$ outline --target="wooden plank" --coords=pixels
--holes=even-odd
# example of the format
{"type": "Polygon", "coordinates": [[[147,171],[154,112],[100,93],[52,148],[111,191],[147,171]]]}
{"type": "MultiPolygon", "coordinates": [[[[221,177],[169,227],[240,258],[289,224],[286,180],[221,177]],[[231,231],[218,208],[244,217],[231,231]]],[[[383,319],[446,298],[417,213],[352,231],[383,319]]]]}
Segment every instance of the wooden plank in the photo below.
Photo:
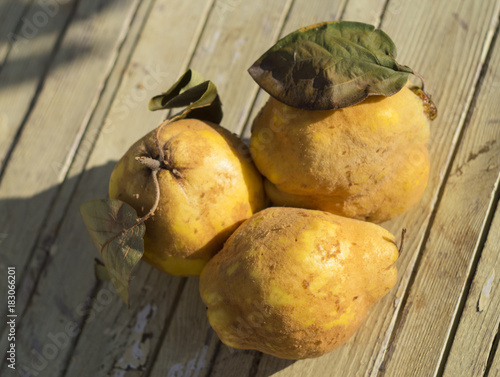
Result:
{"type": "MultiPolygon", "coordinates": [[[[76,208],[86,199],[107,196],[107,183],[114,163],[134,141],[156,126],[164,116],[163,112],[151,112],[146,108],[149,98],[167,89],[185,69],[196,45],[212,2],[208,0],[203,3],[185,1],[181,3],[174,0],[158,0],[154,4],[132,55],[112,104],[103,121],[103,128],[95,127],[96,132],[100,130],[95,146],[90,145],[95,133],[89,135],[89,145],[85,146],[83,156],[91,152],[84,175],[72,200],[72,205],[55,245],[64,248],[68,241],[67,233],[70,229],[79,242],[78,252],[81,256],[79,263],[92,264],[89,260],[96,253],[76,208]],[[165,39],[165,25],[176,32],[176,37],[165,39]],[[198,12],[190,11],[197,6],[198,12]]],[[[126,310],[122,302],[114,301],[101,313],[98,321],[85,322],[73,350],[68,351],[72,355],[65,375],[72,376],[83,370],[90,375],[142,375],[150,366],[155,357],[159,340],[169,326],[171,312],[177,303],[177,295],[184,289],[184,279],[167,276],[145,264],[137,272],[133,284],[137,289],[144,285],[149,287],[146,293],[131,296],[131,309],[126,310]],[[143,334],[147,334],[146,338],[136,343],[138,336],[134,329],[137,320],[148,305],[156,308],[155,314],[143,322],[143,334]],[[141,360],[133,360],[135,349],[141,349],[142,355],[141,360]],[[100,363],[89,365],[88,360],[99,359],[100,363]],[[97,334],[111,334],[101,338],[97,334]],[[107,357],[102,357],[103,351],[107,357]]],[[[70,258],[55,260],[45,284],[49,286],[61,273],[56,271],[66,270],[62,275],[71,276],[76,267],[70,258]]],[[[89,299],[95,302],[99,299],[92,290],[94,286],[75,283],[67,289],[80,300],[89,299]]],[[[86,161],[78,152],[74,165],[84,166],[86,161]]],[[[58,328],[60,318],[53,318],[46,328],[58,328]]],[[[34,310],[39,311],[38,306],[43,306],[43,302],[39,302],[34,310]]],[[[41,309],[50,312],[49,307],[41,309]]],[[[54,292],[46,292],[48,297],[54,292]]]]}
{"type": "MultiPolygon", "coordinates": [[[[15,35],[10,35],[9,39],[16,41],[10,50],[9,54],[0,71],[0,173],[3,168],[10,149],[15,145],[17,136],[23,124],[37,97],[39,88],[44,80],[46,72],[52,60],[53,53],[56,48],[67,23],[73,15],[76,4],[76,0],[70,0],[63,6],[58,6],[57,12],[53,12],[49,9],[44,9],[39,1],[34,2],[22,19],[20,28],[13,31],[15,35]]],[[[67,64],[77,56],[75,52],[69,54],[66,50],[66,60],[60,59],[56,64],[67,64]]],[[[14,18],[6,22],[6,27],[16,19],[14,18]]],[[[17,6],[14,6],[11,13],[16,13],[17,6]]],[[[65,46],[74,50],[76,46],[65,46]]],[[[17,14],[12,14],[13,18],[17,14]]],[[[0,57],[0,62],[4,60],[0,57]]]]}
{"type": "MultiPolygon", "coordinates": [[[[500,318],[500,299],[499,290],[500,268],[500,256],[498,252],[500,243],[500,207],[497,207],[495,216],[489,230],[487,240],[481,254],[460,320],[444,370],[443,377],[449,377],[461,375],[482,376],[485,370],[493,342],[498,330],[500,318]]],[[[484,136],[485,130],[496,131],[498,137],[498,104],[492,99],[500,94],[500,39],[497,35],[492,54],[482,81],[481,90],[476,101],[477,106],[471,119],[468,132],[484,136]]],[[[479,169],[488,171],[498,169],[494,158],[483,162],[479,169]]],[[[461,166],[455,169],[455,174],[470,174],[470,169],[475,167],[466,165],[468,171],[464,172],[461,166]]],[[[484,153],[484,149],[471,153],[467,158],[473,160],[479,158],[479,152],[484,153]]],[[[490,372],[490,377],[500,375],[500,371],[492,368],[490,372]]],[[[498,139],[491,139],[493,143],[498,143],[498,139]]],[[[496,189],[498,192],[498,179],[496,189]]]]}
{"type": "MultiPolygon", "coordinates": [[[[492,84],[499,73],[498,64],[500,53],[497,43],[489,68],[474,101],[472,117],[465,131],[445,185],[429,235],[424,246],[413,282],[406,297],[403,310],[379,375],[391,376],[396,374],[425,376],[441,374],[441,366],[445,361],[448,339],[454,337],[454,324],[460,314],[461,303],[467,294],[467,281],[477,258],[495,199],[495,192],[498,188],[498,178],[500,166],[500,129],[494,125],[498,120],[498,104],[492,99],[500,94],[500,87],[492,84]]],[[[481,28],[481,33],[492,33],[491,14],[496,21],[500,10],[498,1],[485,4],[483,11],[489,10],[482,24],[470,23],[477,18],[464,18],[466,11],[473,17],[479,10],[476,3],[471,2],[468,6],[461,8],[458,16],[468,27],[467,37],[475,34],[471,31],[481,28]]],[[[484,344],[480,343],[473,347],[467,347],[468,356],[460,355],[464,362],[478,358],[478,365],[486,364],[487,354],[476,354],[484,344]]],[[[497,325],[497,317],[483,325],[491,328],[497,325]]],[[[448,96],[455,97],[461,92],[447,91],[448,96]]],[[[490,42],[487,37],[483,47],[488,50],[490,42]]],[[[442,71],[451,71],[449,67],[442,66],[442,71]]],[[[469,339],[476,335],[467,333],[469,339]]],[[[460,50],[465,45],[460,42],[460,50]]],[[[465,52],[462,59],[467,59],[465,52]]]]}
{"type": "MultiPolygon", "coordinates": [[[[73,144],[79,140],[114,62],[118,49],[122,42],[138,3],[134,0],[120,3],[92,1],[82,3],[77,12],[74,23],[67,33],[61,49],[54,60],[54,67],[47,77],[40,99],[33,111],[29,122],[5,171],[0,188],[1,226],[7,235],[2,244],[3,251],[2,270],[7,266],[17,266],[19,282],[22,278],[22,272],[26,266],[40,230],[46,218],[52,201],[58,190],[57,184],[65,177],[69,163],[75,152],[73,144]],[[68,60],[68,55],[76,54],[78,49],[85,49],[85,54],[68,66],[61,64],[68,60]],[[116,18],[110,18],[108,14],[115,14],[116,18]]],[[[4,298],[6,293],[2,291],[0,295],[4,298]]]]}
{"type": "MultiPolygon", "coordinates": [[[[467,298],[460,320],[443,373],[443,377],[468,376],[483,376],[487,365],[489,355],[492,350],[494,340],[498,333],[500,318],[500,277],[500,255],[499,251],[500,239],[500,207],[497,207],[494,218],[488,233],[488,237],[481,254],[467,298]]],[[[490,369],[490,376],[500,376],[500,364],[490,369]]]]}
{"type": "MultiPolygon", "coordinates": [[[[158,337],[162,334],[164,327],[168,325],[170,312],[175,305],[183,286],[181,279],[174,279],[156,271],[152,271],[150,266],[142,262],[134,273],[130,293],[131,302],[134,307],[128,310],[118,296],[114,287],[110,284],[106,284],[93,293],[92,310],[90,315],[85,320],[84,329],[77,337],[69,338],[68,343],[78,341],[74,349],[68,347],[67,353],[70,358],[67,369],[57,369],[51,366],[46,369],[54,375],[77,376],[83,370],[91,376],[131,376],[144,371],[152,361],[158,337]],[[158,286],[164,290],[163,300],[159,300],[158,293],[158,286]],[[139,300],[144,301],[137,306],[139,300]],[[89,363],[92,359],[97,362],[89,363]]],[[[51,324],[51,328],[56,328],[55,324],[51,324]]],[[[81,331],[81,325],[76,330],[81,331]]],[[[92,254],[85,250],[88,255],[92,254]]]]}
{"type": "Polygon", "coordinates": [[[482,377],[496,377],[500,376],[500,350],[498,346],[498,339],[500,328],[497,328],[496,339],[496,343],[494,343],[494,347],[491,351],[495,353],[489,356],[493,357],[492,358],[491,363],[488,368],[486,374],[482,377]]]}
{"type": "Polygon", "coordinates": [[[20,22],[25,11],[32,1],[33,0],[2,0],[0,3],[0,71],[10,50],[17,37],[16,29],[20,22]]]}
{"type": "Polygon", "coordinates": [[[345,9],[342,15],[342,19],[348,21],[352,21],[363,22],[377,26],[380,25],[379,24],[387,2],[386,0],[375,0],[377,1],[369,0],[349,0],[345,9]]]}
{"type": "Polygon", "coordinates": [[[249,2],[241,0],[219,0],[214,3],[214,8],[199,46],[196,50],[190,66],[203,73],[205,77],[210,78],[217,86],[222,101],[224,105],[224,117],[221,124],[226,128],[239,134],[250,111],[257,87],[247,72],[252,63],[265,51],[265,46],[269,46],[279,32],[282,14],[280,11],[285,3],[289,4],[292,0],[281,0],[275,3],[267,2],[265,7],[259,9],[260,2],[249,2]]]}
{"type": "Polygon", "coordinates": [[[438,3],[427,1],[418,4],[395,2],[390,2],[384,14],[382,28],[397,42],[400,63],[409,65],[426,76],[428,90],[432,93],[440,111],[439,117],[433,124],[430,148],[431,160],[431,178],[428,189],[417,206],[405,214],[382,225],[397,235],[404,226],[408,231],[405,241],[405,252],[398,262],[399,278],[396,287],[382,300],[372,308],[364,324],[349,342],[329,355],[315,360],[300,361],[277,373],[281,361],[264,356],[259,366],[259,376],[271,374],[275,376],[299,374],[306,376],[315,376],[327,373],[331,376],[360,375],[376,376],[388,346],[401,306],[403,296],[413,271],[425,230],[437,199],[444,172],[447,168],[465,117],[464,109],[468,107],[485,56],[482,49],[494,29],[493,22],[498,14],[495,2],[483,3],[481,7],[474,6],[472,0],[463,5],[452,2],[438,3]],[[454,72],[454,80],[448,79],[450,72],[454,72]],[[467,24],[467,30],[462,26],[467,24]]]}
{"type": "Polygon", "coordinates": [[[175,310],[174,316],[170,325],[166,336],[159,346],[159,352],[153,363],[153,367],[149,374],[151,376],[205,376],[211,366],[211,361],[216,350],[220,343],[217,336],[210,326],[206,314],[206,309],[198,294],[199,278],[189,278],[179,303],[175,310]]]}

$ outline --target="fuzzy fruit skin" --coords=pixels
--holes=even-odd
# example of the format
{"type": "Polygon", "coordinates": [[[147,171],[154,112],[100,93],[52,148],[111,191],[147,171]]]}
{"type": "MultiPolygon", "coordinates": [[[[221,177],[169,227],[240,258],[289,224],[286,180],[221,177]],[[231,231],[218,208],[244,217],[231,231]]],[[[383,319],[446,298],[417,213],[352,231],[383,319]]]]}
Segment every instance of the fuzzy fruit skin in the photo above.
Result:
{"type": "Polygon", "coordinates": [[[371,96],[359,104],[338,110],[322,111],[310,111],[292,108],[271,97],[253,122],[250,150],[256,166],[267,179],[265,183],[266,192],[275,205],[319,209],[343,216],[371,221],[378,223],[392,218],[406,211],[418,201],[427,186],[429,174],[429,158],[427,146],[429,138],[429,126],[421,100],[406,87],[391,97],[371,96]]]}
{"type": "Polygon", "coordinates": [[[344,343],[359,327],[368,309],[394,286],[397,278],[397,270],[393,264],[399,256],[393,235],[378,225],[338,216],[322,211],[281,207],[271,207],[256,214],[240,226],[226,242],[223,249],[208,262],[200,277],[200,294],[207,308],[209,322],[222,341],[231,347],[256,350],[286,359],[299,359],[317,357],[329,352],[344,343]]]}
{"type": "MultiPolygon", "coordinates": [[[[185,119],[166,125],[159,135],[160,145],[164,145],[166,159],[182,176],[177,178],[170,170],[162,169],[157,173],[161,193],[159,205],[154,215],[146,223],[144,260],[162,271],[175,275],[199,275],[206,262],[221,249],[224,242],[240,223],[265,206],[265,196],[261,176],[244,151],[244,146],[238,137],[218,125],[194,119],[185,119]]],[[[109,189],[109,198],[121,200],[129,204],[142,216],[148,212],[153,205],[155,197],[155,189],[150,170],[136,160],[137,156],[158,157],[153,130],[132,145],[115,167],[110,178],[109,189]]]]}

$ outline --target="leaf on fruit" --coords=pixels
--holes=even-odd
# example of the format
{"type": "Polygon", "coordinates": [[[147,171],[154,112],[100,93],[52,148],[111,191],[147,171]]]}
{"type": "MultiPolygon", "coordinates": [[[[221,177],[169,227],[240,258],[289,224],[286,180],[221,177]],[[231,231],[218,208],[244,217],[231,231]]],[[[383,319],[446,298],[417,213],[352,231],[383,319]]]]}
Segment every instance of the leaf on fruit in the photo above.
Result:
{"type": "Polygon", "coordinates": [[[143,223],[139,223],[136,211],[129,205],[119,200],[105,199],[86,201],[80,207],[80,211],[94,244],[100,253],[110,279],[123,301],[129,306],[129,284],[132,271],[142,257],[144,250],[144,243],[143,239],[146,227],[143,223]]]}
{"type": "Polygon", "coordinates": [[[250,75],[263,89],[278,100],[290,106],[310,110],[327,110],[347,107],[360,102],[370,95],[380,95],[389,96],[395,94],[406,84],[412,69],[396,62],[396,46],[387,34],[371,25],[357,22],[336,21],[321,23],[297,30],[281,39],[249,68],[250,75]]]}
{"type": "Polygon", "coordinates": [[[205,81],[200,74],[195,71],[188,70],[168,91],[151,99],[149,103],[149,109],[153,111],[163,109],[170,109],[174,108],[185,107],[185,109],[175,116],[175,120],[186,118],[194,118],[213,122],[218,124],[222,119],[222,105],[215,84],[209,80],[205,81]]]}

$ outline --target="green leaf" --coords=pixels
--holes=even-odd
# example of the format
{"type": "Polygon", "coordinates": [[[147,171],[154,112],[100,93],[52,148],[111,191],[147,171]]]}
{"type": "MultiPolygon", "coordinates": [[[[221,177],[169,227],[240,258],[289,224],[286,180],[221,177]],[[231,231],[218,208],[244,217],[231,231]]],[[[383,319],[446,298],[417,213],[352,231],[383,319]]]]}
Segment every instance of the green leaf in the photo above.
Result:
{"type": "Polygon", "coordinates": [[[168,91],[151,99],[149,105],[149,110],[169,109],[174,108],[185,107],[185,109],[175,116],[176,120],[184,118],[194,118],[213,122],[218,124],[222,119],[222,105],[218,95],[216,86],[210,81],[203,81],[200,74],[194,71],[188,70],[168,91]]]}
{"type": "Polygon", "coordinates": [[[395,94],[406,84],[409,74],[413,72],[411,68],[396,63],[396,48],[392,40],[382,31],[371,25],[357,22],[336,21],[318,24],[297,30],[280,40],[249,68],[249,73],[258,84],[273,97],[289,106],[311,110],[326,110],[342,108],[358,103],[370,95],[380,95],[389,96],[395,94]]]}
{"type": "Polygon", "coordinates": [[[118,200],[106,199],[99,199],[85,202],[80,207],[80,212],[87,227],[93,242],[99,251],[111,281],[122,299],[129,307],[129,285],[132,271],[142,257],[144,250],[143,238],[145,233],[145,224],[137,222],[138,218],[135,210],[127,204],[118,200]]]}
{"type": "MultiPolygon", "coordinates": [[[[180,94],[193,87],[205,81],[202,75],[196,71],[188,69],[177,81],[174,85],[165,92],[152,98],[149,103],[149,110],[153,111],[163,109],[174,107],[175,106],[167,106],[167,103],[180,94]]],[[[184,104],[180,106],[185,106],[189,105],[189,103],[184,104]]]]}

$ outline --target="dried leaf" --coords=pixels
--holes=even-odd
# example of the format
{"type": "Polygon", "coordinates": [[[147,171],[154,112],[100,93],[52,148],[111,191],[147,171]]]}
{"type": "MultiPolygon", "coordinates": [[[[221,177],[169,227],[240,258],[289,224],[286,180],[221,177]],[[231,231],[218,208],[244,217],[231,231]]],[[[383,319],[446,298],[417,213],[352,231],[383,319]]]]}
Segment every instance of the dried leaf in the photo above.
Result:
{"type": "Polygon", "coordinates": [[[317,24],[297,30],[280,40],[250,67],[249,73],[259,85],[273,97],[290,106],[311,110],[326,110],[347,107],[360,102],[370,95],[380,95],[389,96],[395,94],[406,84],[409,74],[413,72],[411,68],[396,63],[396,48],[392,40],[382,31],[364,23],[339,21],[317,24]]]}
{"type": "Polygon", "coordinates": [[[137,222],[138,218],[135,210],[130,206],[122,201],[109,199],[99,199],[85,202],[80,207],[80,212],[87,227],[93,242],[99,251],[110,278],[118,293],[125,303],[129,306],[129,284],[132,271],[142,257],[144,250],[144,244],[143,239],[145,231],[145,224],[137,222]]]}
{"type": "Polygon", "coordinates": [[[194,72],[189,69],[168,91],[151,99],[149,105],[149,110],[169,109],[174,108],[185,107],[185,109],[175,116],[176,120],[184,118],[194,118],[213,122],[218,124],[222,119],[222,105],[218,95],[216,86],[210,81],[203,81],[200,74],[194,72]]]}
{"type": "MultiPolygon", "coordinates": [[[[205,81],[202,75],[196,71],[188,69],[177,81],[174,85],[165,92],[152,98],[149,103],[149,110],[153,111],[163,109],[170,108],[176,106],[165,107],[169,101],[176,97],[180,94],[193,87],[205,81]]],[[[189,103],[184,104],[180,106],[185,106],[189,105],[189,103]]]]}

